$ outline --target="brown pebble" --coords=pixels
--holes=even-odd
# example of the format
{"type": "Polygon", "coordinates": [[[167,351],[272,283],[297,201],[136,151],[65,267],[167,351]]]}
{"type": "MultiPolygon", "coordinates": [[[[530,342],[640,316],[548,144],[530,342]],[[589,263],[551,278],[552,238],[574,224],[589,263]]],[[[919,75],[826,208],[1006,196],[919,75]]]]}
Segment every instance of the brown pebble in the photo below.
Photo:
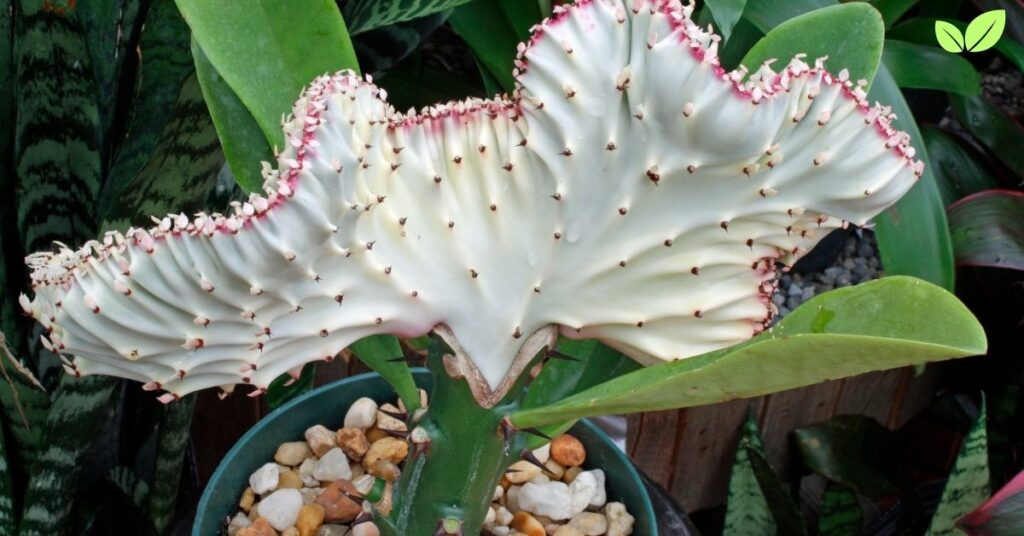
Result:
{"type": "Polygon", "coordinates": [[[371,444],[363,459],[364,466],[371,467],[379,461],[384,460],[397,464],[403,461],[407,455],[409,450],[409,446],[407,442],[393,437],[386,437],[371,444]]]}
{"type": "Polygon", "coordinates": [[[520,511],[514,514],[512,524],[512,528],[529,536],[546,536],[546,532],[543,525],[537,519],[527,512],[520,511]]]}
{"type": "Polygon", "coordinates": [[[300,489],[304,486],[300,476],[293,471],[289,470],[279,472],[279,482],[277,488],[278,490],[287,488],[300,489]]]}
{"type": "Polygon", "coordinates": [[[317,530],[323,524],[325,516],[325,510],[321,504],[314,503],[305,505],[301,508],[296,523],[296,527],[300,536],[314,536],[317,530]]]}
{"type": "Polygon", "coordinates": [[[241,510],[247,513],[251,510],[255,502],[255,492],[251,487],[247,487],[243,493],[241,497],[239,502],[239,506],[241,510]]]}
{"type": "Polygon", "coordinates": [[[335,434],[322,425],[316,425],[306,430],[304,435],[307,443],[312,451],[318,458],[322,456],[332,449],[336,447],[335,438],[335,434]]]}
{"type": "Polygon", "coordinates": [[[375,426],[366,430],[365,435],[369,443],[371,444],[377,441],[386,437],[393,437],[388,434],[375,426]]]}
{"type": "Polygon", "coordinates": [[[270,524],[267,519],[260,517],[255,520],[252,526],[241,529],[235,536],[278,536],[278,534],[270,524]]]}
{"type": "Polygon", "coordinates": [[[392,482],[397,480],[400,476],[401,472],[397,465],[386,460],[379,460],[371,466],[367,468],[368,473],[374,476],[385,479],[387,481],[392,482]]]}
{"type": "Polygon", "coordinates": [[[350,459],[356,461],[360,461],[366,453],[369,447],[369,442],[365,434],[362,430],[357,428],[348,427],[337,430],[337,442],[339,446],[350,459]]]}
{"type": "Polygon", "coordinates": [[[569,434],[564,434],[557,437],[551,442],[550,457],[558,463],[566,467],[573,467],[580,466],[586,461],[586,451],[584,446],[579,440],[569,434]]]}
{"type": "Polygon", "coordinates": [[[339,480],[329,484],[314,502],[324,508],[324,521],[330,523],[340,522],[345,523],[352,521],[362,510],[362,505],[343,495],[342,491],[352,495],[358,495],[356,488],[348,480],[339,480]]]}

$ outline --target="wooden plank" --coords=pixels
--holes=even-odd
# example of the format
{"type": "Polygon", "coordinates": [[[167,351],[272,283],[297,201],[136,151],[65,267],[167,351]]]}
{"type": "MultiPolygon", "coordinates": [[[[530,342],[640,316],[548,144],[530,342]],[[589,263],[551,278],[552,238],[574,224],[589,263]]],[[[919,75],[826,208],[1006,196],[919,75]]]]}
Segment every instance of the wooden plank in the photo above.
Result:
{"type": "Polygon", "coordinates": [[[202,447],[196,449],[196,459],[199,481],[205,484],[222,459],[244,433],[250,429],[261,417],[261,400],[246,396],[247,388],[239,385],[234,394],[222,400],[218,399],[217,390],[204,390],[197,393],[198,398],[191,429],[193,443],[202,447]]]}
{"type": "Polygon", "coordinates": [[[772,467],[785,479],[789,479],[791,472],[795,465],[790,454],[790,433],[795,428],[826,420],[833,415],[843,380],[837,380],[809,386],[801,389],[783,391],[765,397],[765,403],[760,416],[760,426],[768,460],[772,467]]]}
{"type": "Polygon", "coordinates": [[[668,410],[663,411],[643,413],[633,419],[630,423],[636,429],[634,442],[627,446],[627,451],[638,466],[654,481],[666,489],[671,489],[679,448],[679,440],[685,432],[687,410],[668,410]]]}
{"type": "Polygon", "coordinates": [[[841,391],[832,415],[854,414],[865,415],[873,418],[883,425],[888,425],[894,399],[904,374],[904,369],[895,369],[891,370],[875,372],[848,378],[843,381],[841,391]]]}
{"type": "Polygon", "coordinates": [[[951,383],[951,370],[959,364],[952,361],[928,364],[921,375],[917,375],[912,367],[904,368],[901,378],[901,388],[897,390],[890,415],[888,426],[893,429],[900,428],[928,406],[939,391],[951,383]]]}

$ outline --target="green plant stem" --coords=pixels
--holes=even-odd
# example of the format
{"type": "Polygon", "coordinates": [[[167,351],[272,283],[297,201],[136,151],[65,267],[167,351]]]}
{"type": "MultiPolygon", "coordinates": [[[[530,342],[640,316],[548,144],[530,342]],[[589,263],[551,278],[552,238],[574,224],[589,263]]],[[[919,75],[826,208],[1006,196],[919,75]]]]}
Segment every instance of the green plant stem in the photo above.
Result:
{"type": "Polygon", "coordinates": [[[500,420],[518,406],[518,395],[522,390],[522,381],[512,389],[506,399],[491,409],[481,408],[472,396],[465,380],[451,378],[445,371],[440,358],[433,356],[427,363],[432,372],[434,384],[427,412],[416,425],[423,428],[431,439],[429,449],[418,454],[414,448],[393,491],[393,508],[389,516],[376,520],[383,536],[435,534],[444,518],[456,519],[461,525],[461,534],[479,534],[489,504],[503,472],[525,445],[524,434],[516,433],[507,446],[501,430],[500,420]]]}

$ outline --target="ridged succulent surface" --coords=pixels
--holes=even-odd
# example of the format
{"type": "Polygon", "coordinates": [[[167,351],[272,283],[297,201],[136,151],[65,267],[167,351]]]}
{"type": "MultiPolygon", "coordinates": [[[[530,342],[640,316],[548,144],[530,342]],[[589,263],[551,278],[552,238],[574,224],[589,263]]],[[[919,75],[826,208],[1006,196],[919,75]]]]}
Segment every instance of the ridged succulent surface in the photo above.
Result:
{"type": "Polygon", "coordinates": [[[385,92],[347,72],[319,78],[302,96],[284,126],[287,140],[276,169],[266,166],[266,194],[234,206],[232,214],[168,215],[152,229],[110,234],[76,252],[66,248],[30,256],[36,296],[22,305],[50,330],[44,344],[74,358],[67,366],[75,374],[103,373],[132,378],[166,391],[164,401],[204,387],[247,383],[263,390],[275,376],[311,360],[329,359],[353,341],[378,332],[415,337],[437,328],[458,351],[453,366],[467,376],[480,403],[496,402],[535,351],[557,334],[599,339],[644,362],[683,358],[748,339],[770,322],[776,261],[788,262],[809,249],[829,230],[850,221],[861,225],[911,188],[922,169],[905,134],[891,130],[888,109],[867,104],[861,86],[796,57],[777,73],[765,66],[752,75],[724,72],[716,60],[717,39],[689,20],[690,9],[672,1],[582,0],[536,27],[531,43],[519,46],[516,93],[506,99],[462,101],[400,115],[387,106],[385,92]]]}

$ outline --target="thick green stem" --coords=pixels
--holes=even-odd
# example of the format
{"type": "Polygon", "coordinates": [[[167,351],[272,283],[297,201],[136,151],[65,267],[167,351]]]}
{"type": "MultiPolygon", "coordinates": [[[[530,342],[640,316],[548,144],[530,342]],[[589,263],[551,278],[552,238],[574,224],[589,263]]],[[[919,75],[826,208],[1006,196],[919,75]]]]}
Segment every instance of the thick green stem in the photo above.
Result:
{"type": "Polygon", "coordinates": [[[427,412],[416,425],[423,428],[430,437],[429,447],[420,451],[414,449],[393,492],[393,508],[389,516],[377,520],[383,536],[435,534],[445,518],[462,531],[450,533],[472,535],[479,534],[494,491],[505,469],[514,459],[525,442],[522,434],[515,434],[507,445],[501,429],[501,419],[516,408],[521,385],[514,386],[509,396],[491,410],[480,407],[474,399],[465,380],[448,377],[438,357],[430,360],[434,385],[427,412]]]}

